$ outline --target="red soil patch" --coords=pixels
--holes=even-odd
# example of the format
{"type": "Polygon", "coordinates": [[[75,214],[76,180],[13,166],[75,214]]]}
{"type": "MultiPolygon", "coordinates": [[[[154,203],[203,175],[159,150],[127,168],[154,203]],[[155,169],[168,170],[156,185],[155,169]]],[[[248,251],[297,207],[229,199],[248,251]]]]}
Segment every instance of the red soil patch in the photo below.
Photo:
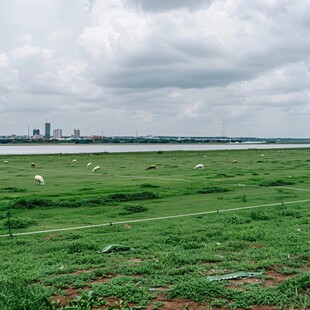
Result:
{"type": "Polygon", "coordinates": [[[84,273],[89,273],[93,271],[95,269],[86,269],[82,270],[77,270],[75,271],[70,273],[70,275],[78,275],[84,273]]]}
{"type": "MultiPolygon", "coordinates": [[[[197,303],[193,301],[186,299],[163,300],[157,300],[156,298],[156,301],[161,301],[163,302],[163,306],[159,307],[160,310],[183,310],[187,309],[194,310],[206,310],[210,308],[206,305],[200,305],[197,303]]],[[[153,310],[154,308],[154,300],[153,300],[151,305],[150,305],[145,309],[148,310],[153,310]]]]}
{"type": "Polygon", "coordinates": [[[278,307],[274,306],[252,306],[251,310],[272,310],[279,309],[278,307]]]}
{"type": "Polygon", "coordinates": [[[74,299],[76,296],[80,295],[80,290],[78,289],[69,288],[64,291],[66,291],[66,295],[64,296],[53,296],[51,300],[54,301],[59,302],[59,304],[63,307],[67,305],[69,301],[74,299]]]}
{"type": "Polygon", "coordinates": [[[92,281],[91,284],[99,284],[106,283],[112,279],[110,278],[99,278],[97,279],[92,281]]]}
{"type": "Polygon", "coordinates": [[[270,271],[266,272],[262,275],[266,276],[263,278],[250,278],[234,279],[230,280],[230,288],[234,288],[240,289],[246,292],[246,288],[242,287],[245,284],[260,284],[266,287],[271,286],[273,286],[285,281],[287,279],[296,276],[294,275],[284,275],[275,271],[270,271]]]}
{"type": "Polygon", "coordinates": [[[263,279],[264,282],[266,286],[272,286],[285,281],[287,279],[296,276],[294,275],[286,275],[279,273],[275,271],[269,271],[264,274],[270,278],[271,279],[263,279]]]}
{"type": "MultiPolygon", "coordinates": [[[[158,293],[156,298],[152,299],[149,304],[145,309],[148,310],[153,310],[156,303],[162,303],[162,305],[157,308],[163,310],[183,310],[187,309],[194,310],[206,310],[211,309],[210,305],[197,303],[191,300],[182,298],[178,299],[168,299],[165,293],[163,293],[169,289],[168,287],[159,287],[153,290],[158,293]]],[[[265,286],[271,286],[276,285],[295,275],[284,275],[273,270],[264,273],[263,275],[268,277],[268,279],[264,278],[251,278],[235,279],[230,281],[231,285],[230,288],[246,290],[242,286],[245,284],[261,284],[265,286]]],[[[69,302],[82,293],[82,291],[91,288],[88,286],[83,287],[85,288],[79,289],[69,288],[65,290],[67,295],[63,296],[53,296],[52,300],[59,302],[62,307],[67,306],[69,302]]],[[[91,284],[98,284],[105,283],[118,276],[118,274],[110,277],[104,277],[91,281],[91,284]]],[[[253,305],[251,310],[272,310],[279,309],[275,306],[257,306],[253,305]]],[[[103,298],[111,305],[120,301],[112,298],[107,297],[103,298]]],[[[212,307],[213,310],[221,310],[228,309],[227,307],[212,307]]],[[[107,306],[98,306],[93,309],[106,309],[107,306]]],[[[89,272],[92,270],[77,271],[74,273],[89,272]]],[[[134,277],[143,277],[143,275],[131,275],[134,277]]],[[[129,304],[130,308],[135,304],[129,304]]]]}

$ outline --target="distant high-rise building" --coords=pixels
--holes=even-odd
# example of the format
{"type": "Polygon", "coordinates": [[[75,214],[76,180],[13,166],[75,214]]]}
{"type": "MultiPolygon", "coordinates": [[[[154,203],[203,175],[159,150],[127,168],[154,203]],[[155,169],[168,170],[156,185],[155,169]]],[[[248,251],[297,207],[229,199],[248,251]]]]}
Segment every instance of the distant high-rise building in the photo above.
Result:
{"type": "Polygon", "coordinates": [[[60,128],[53,130],[53,137],[54,139],[58,139],[62,138],[62,129],[58,129],[60,128]]]}
{"type": "Polygon", "coordinates": [[[46,121],[45,126],[45,139],[49,139],[51,136],[51,125],[50,123],[46,121]]]}
{"type": "Polygon", "coordinates": [[[80,138],[80,130],[78,129],[74,129],[73,138],[80,138]]]}
{"type": "Polygon", "coordinates": [[[33,129],[33,136],[38,135],[40,135],[40,130],[38,129],[33,129]]]}

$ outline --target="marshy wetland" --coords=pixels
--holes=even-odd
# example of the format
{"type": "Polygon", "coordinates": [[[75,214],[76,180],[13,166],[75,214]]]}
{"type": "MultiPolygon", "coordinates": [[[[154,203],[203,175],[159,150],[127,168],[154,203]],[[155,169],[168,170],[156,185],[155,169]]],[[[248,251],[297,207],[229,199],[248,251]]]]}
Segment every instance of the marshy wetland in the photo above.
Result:
{"type": "Polygon", "coordinates": [[[310,309],[310,246],[309,242],[310,220],[310,148],[294,149],[191,151],[178,151],[135,153],[58,154],[36,155],[0,155],[0,257],[1,261],[0,284],[0,309],[176,309],[310,309]],[[255,276],[212,281],[208,277],[221,276],[236,272],[253,272],[255,276]],[[101,253],[108,245],[123,245],[127,250],[101,253]],[[34,175],[42,175],[45,181],[44,187],[34,183],[34,175]],[[205,169],[193,169],[198,164],[203,164],[205,169]],[[94,166],[100,166],[99,170],[92,174],[94,166]],[[154,164],[157,169],[145,170],[154,164]]]}

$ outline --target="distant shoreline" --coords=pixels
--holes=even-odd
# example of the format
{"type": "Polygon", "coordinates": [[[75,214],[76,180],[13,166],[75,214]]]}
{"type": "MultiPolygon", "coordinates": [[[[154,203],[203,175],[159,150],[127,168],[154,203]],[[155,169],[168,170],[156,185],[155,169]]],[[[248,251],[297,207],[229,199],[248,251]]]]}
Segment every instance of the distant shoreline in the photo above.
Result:
{"type": "Polygon", "coordinates": [[[0,145],[0,155],[24,155],[47,154],[57,154],[102,153],[128,153],[137,152],[182,151],[200,151],[233,150],[246,150],[255,149],[259,150],[270,149],[309,148],[310,148],[310,144],[302,143],[270,144],[266,143],[262,144],[252,143],[254,144],[246,143],[202,143],[196,144],[190,143],[185,143],[175,144],[171,143],[159,144],[160,143],[152,144],[147,143],[145,144],[140,143],[134,144],[125,143],[115,144],[73,144],[69,143],[67,144],[12,144],[0,145]]]}

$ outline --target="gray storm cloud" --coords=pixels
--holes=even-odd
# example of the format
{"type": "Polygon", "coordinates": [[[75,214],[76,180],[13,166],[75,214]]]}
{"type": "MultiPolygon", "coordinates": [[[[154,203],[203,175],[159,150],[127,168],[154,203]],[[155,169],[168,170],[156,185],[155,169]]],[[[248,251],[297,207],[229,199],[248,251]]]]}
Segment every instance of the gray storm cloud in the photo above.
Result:
{"type": "Polygon", "coordinates": [[[0,109],[1,113],[0,134],[25,133],[27,127],[43,127],[44,119],[49,119],[53,126],[61,128],[65,134],[70,134],[73,128],[79,127],[82,134],[89,135],[104,131],[105,135],[132,134],[139,130],[140,134],[177,135],[221,135],[223,119],[225,120],[227,135],[258,135],[272,137],[307,136],[307,130],[310,93],[309,58],[310,40],[308,36],[310,25],[307,15],[310,8],[310,1],[270,0],[237,1],[205,0],[190,1],[180,0],[163,1],[141,0],[74,0],[66,1],[12,0],[0,3],[0,109]]]}

